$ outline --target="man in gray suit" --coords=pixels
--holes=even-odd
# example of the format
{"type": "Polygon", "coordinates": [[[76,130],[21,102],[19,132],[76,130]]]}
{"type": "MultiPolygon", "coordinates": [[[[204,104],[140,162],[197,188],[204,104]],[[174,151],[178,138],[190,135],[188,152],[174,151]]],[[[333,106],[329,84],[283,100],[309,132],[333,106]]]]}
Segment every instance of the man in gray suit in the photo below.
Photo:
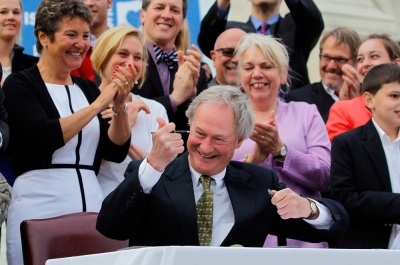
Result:
{"type": "Polygon", "coordinates": [[[213,64],[216,70],[216,76],[208,83],[208,87],[216,85],[230,85],[237,86],[239,82],[237,74],[238,60],[237,56],[234,53],[237,46],[242,37],[246,35],[246,32],[240,29],[236,28],[232,28],[224,31],[220,34],[215,43],[214,50],[210,51],[211,59],[213,60],[213,64]]]}

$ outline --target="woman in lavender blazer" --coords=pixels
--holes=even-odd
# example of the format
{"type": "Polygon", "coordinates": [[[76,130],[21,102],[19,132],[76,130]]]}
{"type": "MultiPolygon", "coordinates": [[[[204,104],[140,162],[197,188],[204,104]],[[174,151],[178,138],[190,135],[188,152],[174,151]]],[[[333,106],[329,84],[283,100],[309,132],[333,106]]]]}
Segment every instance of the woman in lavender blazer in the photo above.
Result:
{"type": "MultiPolygon", "coordinates": [[[[329,191],[330,153],[330,143],[324,123],[315,106],[300,102],[285,103],[279,100],[278,96],[281,85],[287,84],[289,58],[286,48],[279,42],[272,37],[256,34],[247,34],[236,49],[239,62],[238,69],[242,88],[247,94],[256,119],[253,135],[244,141],[240,148],[236,150],[233,159],[256,164],[270,168],[276,171],[281,181],[294,191],[307,197],[319,198],[321,192],[329,191]]],[[[327,247],[327,243],[309,243],[290,239],[285,239],[288,246],[309,247],[327,247]]],[[[263,247],[282,245],[283,240],[269,234],[263,247]]]]}

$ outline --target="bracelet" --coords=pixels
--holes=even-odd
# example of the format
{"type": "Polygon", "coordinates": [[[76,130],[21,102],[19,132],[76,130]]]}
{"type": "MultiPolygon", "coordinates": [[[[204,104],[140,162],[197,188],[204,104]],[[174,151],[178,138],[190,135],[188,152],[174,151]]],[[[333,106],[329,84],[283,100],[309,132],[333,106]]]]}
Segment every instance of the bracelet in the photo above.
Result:
{"type": "Polygon", "coordinates": [[[143,160],[147,157],[148,153],[146,152],[145,151],[142,155],[142,158],[141,159],[143,160]]]}
{"type": "Polygon", "coordinates": [[[251,154],[247,154],[243,157],[242,162],[243,162],[247,163],[248,161],[249,155],[251,154]]]}
{"type": "Polygon", "coordinates": [[[125,103],[124,108],[121,112],[116,112],[115,110],[115,106],[116,105],[112,106],[112,112],[114,116],[121,116],[125,114],[128,110],[128,106],[127,103],[125,103]]]}

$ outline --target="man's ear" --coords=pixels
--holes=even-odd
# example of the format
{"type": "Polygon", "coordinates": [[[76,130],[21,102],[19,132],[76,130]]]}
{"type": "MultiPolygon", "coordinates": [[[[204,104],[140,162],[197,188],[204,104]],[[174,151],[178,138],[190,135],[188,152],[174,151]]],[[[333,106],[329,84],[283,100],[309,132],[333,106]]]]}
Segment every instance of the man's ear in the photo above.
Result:
{"type": "Polygon", "coordinates": [[[400,65],[400,58],[396,58],[394,63],[400,65]]]}
{"type": "MultiPolygon", "coordinates": [[[[213,62],[214,64],[215,62],[216,52],[213,50],[211,50],[210,53],[211,58],[213,62]]],[[[214,66],[215,68],[215,65],[214,66]]]]}
{"type": "Polygon", "coordinates": [[[236,144],[236,149],[238,149],[241,145],[245,139],[244,137],[240,137],[238,140],[238,142],[236,144]]]}
{"type": "Polygon", "coordinates": [[[144,25],[145,20],[145,16],[146,12],[143,8],[142,10],[141,8],[140,15],[141,24],[144,25]]]}
{"type": "Polygon", "coordinates": [[[107,3],[107,9],[110,9],[112,7],[113,1],[114,0],[108,0],[107,3]]]}

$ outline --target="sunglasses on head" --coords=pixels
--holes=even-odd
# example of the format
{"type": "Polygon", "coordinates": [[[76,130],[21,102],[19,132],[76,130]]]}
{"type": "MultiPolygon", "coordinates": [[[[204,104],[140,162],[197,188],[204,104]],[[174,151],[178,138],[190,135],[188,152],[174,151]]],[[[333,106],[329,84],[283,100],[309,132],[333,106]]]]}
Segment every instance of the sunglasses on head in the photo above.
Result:
{"type": "Polygon", "coordinates": [[[234,56],[235,54],[235,49],[233,48],[222,48],[214,50],[217,51],[221,51],[223,55],[223,56],[230,57],[230,58],[234,56]]]}

